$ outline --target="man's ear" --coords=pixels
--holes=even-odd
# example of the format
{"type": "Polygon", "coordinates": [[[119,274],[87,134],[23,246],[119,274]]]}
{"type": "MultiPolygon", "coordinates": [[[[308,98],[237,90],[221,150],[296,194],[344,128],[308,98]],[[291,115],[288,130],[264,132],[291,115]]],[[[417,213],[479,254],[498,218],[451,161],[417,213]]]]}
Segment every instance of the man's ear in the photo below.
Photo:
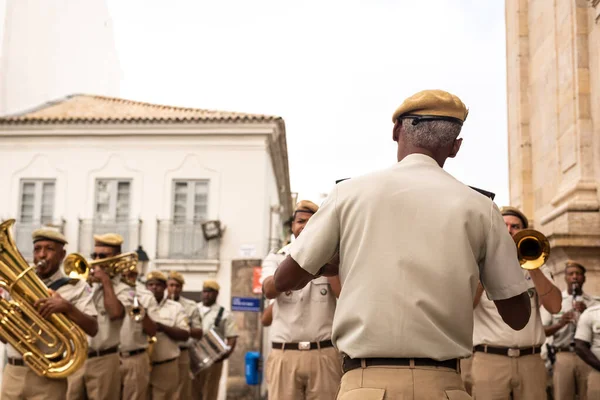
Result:
{"type": "Polygon", "coordinates": [[[397,120],[394,125],[393,130],[393,141],[397,142],[399,139],[401,127],[402,123],[401,120],[397,120]]]}
{"type": "Polygon", "coordinates": [[[447,156],[450,158],[454,158],[457,154],[459,151],[462,144],[463,139],[461,138],[457,138],[453,143],[451,151],[449,155],[447,156]]]}

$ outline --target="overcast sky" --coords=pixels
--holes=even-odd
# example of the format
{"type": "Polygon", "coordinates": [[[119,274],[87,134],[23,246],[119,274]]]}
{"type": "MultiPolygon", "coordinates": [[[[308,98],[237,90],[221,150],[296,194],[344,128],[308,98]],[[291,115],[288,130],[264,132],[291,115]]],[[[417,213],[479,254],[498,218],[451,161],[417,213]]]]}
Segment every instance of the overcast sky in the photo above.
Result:
{"type": "Polygon", "coordinates": [[[355,176],[394,164],[396,147],[391,138],[391,115],[404,98],[423,89],[443,89],[458,95],[471,110],[462,132],[463,146],[457,158],[447,163],[446,169],[463,182],[495,192],[497,204],[504,205],[508,202],[504,2],[473,0],[381,0],[353,1],[216,0],[212,1],[108,0],[122,75],[120,97],[166,104],[277,115],[283,117],[286,124],[292,191],[299,192],[300,197],[318,201],[320,193],[329,193],[336,179],[355,176]]]}

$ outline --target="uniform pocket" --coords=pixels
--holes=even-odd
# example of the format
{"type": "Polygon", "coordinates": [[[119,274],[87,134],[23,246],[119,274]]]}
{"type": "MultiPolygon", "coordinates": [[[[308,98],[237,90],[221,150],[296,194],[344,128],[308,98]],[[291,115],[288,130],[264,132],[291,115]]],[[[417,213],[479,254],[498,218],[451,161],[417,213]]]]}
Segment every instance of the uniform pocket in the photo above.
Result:
{"type": "Polygon", "coordinates": [[[385,389],[373,388],[357,388],[359,389],[354,389],[340,395],[339,395],[337,400],[383,400],[385,395],[385,389]]]}
{"type": "Polygon", "coordinates": [[[472,397],[468,395],[468,393],[462,390],[446,390],[445,393],[446,396],[445,399],[450,400],[472,400],[472,397]]]}

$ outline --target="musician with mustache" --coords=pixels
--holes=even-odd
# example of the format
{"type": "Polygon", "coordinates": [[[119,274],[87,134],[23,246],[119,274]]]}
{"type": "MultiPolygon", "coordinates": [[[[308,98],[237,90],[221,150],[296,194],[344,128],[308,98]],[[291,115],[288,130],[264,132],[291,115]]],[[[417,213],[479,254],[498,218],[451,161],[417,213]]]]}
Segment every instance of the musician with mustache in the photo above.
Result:
{"type": "MultiPolygon", "coordinates": [[[[77,279],[72,279],[63,274],[62,263],[66,254],[64,247],[68,243],[65,237],[60,233],[51,229],[38,229],[33,232],[33,261],[36,266],[36,273],[53,293],[51,297],[37,301],[36,306],[42,317],[47,318],[56,313],[62,313],[82,329],[88,336],[95,336],[98,331],[97,313],[93,303],[91,289],[85,281],[77,279]]],[[[59,399],[64,399],[67,392],[67,378],[53,379],[39,376],[26,366],[20,353],[8,343],[7,348],[8,362],[3,371],[2,388],[0,397],[4,400],[23,400],[44,398],[59,399]]]]}

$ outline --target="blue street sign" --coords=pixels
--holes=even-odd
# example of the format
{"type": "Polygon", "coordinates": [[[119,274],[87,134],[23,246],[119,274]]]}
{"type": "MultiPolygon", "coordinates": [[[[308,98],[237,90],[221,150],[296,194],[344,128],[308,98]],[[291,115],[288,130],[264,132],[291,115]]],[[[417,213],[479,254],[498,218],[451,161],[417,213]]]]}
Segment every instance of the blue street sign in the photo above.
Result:
{"type": "Polygon", "coordinates": [[[232,297],[231,308],[232,311],[241,311],[260,312],[260,299],[251,297],[232,297]]]}

